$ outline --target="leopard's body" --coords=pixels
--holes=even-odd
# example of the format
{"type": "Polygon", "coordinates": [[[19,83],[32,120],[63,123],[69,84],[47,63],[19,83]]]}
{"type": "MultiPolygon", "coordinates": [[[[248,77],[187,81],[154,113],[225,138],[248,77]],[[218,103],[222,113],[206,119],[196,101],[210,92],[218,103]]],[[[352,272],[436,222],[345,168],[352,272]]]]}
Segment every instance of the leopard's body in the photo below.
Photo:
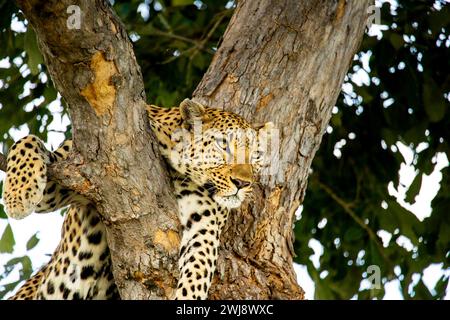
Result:
{"type": "MultiPolygon", "coordinates": [[[[186,99],[178,108],[167,109],[154,106],[147,107],[151,127],[159,143],[161,153],[169,163],[183,229],[180,251],[179,266],[180,275],[174,299],[206,299],[216,267],[221,232],[226,222],[230,209],[239,207],[252,188],[256,171],[260,166],[260,159],[252,159],[255,149],[252,139],[259,134],[242,118],[234,114],[206,107],[186,99]],[[243,162],[230,159],[237,155],[239,150],[242,154],[243,162]],[[245,135],[235,132],[245,130],[245,135]]],[[[48,212],[70,205],[64,221],[61,241],[49,263],[24,284],[11,299],[110,299],[119,297],[112,274],[111,263],[104,225],[94,205],[83,197],[46,179],[46,164],[65,159],[72,149],[72,143],[68,140],[54,153],[48,152],[41,141],[33,136],[28,136],[15,143],[8,155],[8,167],[3,196],[7,213],[14,218],[22,218],[33,212],[48,212]]],[[[266,132],[269,127],[260,128],[266,132]]]]}

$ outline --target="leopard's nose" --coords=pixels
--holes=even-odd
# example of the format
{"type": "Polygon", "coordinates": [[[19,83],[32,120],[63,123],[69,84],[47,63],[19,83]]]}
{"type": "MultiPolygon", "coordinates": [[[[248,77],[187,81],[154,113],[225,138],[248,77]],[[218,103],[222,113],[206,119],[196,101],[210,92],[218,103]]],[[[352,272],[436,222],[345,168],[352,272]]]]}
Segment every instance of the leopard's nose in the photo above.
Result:
{"type": "Polygon", "coordinates": [[[241,189],[251,185],[252,184],[248,181],[246,181],[238,179],[231,178],[232,183],[239,189],[241,189]]]}

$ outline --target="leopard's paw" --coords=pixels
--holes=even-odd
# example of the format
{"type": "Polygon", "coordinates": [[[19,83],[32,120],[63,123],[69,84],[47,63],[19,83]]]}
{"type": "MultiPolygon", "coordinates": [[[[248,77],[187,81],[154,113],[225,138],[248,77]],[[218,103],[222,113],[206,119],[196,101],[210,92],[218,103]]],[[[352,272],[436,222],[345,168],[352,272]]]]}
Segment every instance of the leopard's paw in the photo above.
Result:
{"type": "Polygon", "coordinates": [[[12,147],[7,158],[7,170],[3,190],[3,198],[5,210],[9,217],[17,219],[21,219],[32,213],[35,209],[38,203],[42,200],[47,181],[46,175],[47,171],[47,164],[49,161],[45,147],[41,140],[35,136],[29,135],[16,142],[12,147]]]}

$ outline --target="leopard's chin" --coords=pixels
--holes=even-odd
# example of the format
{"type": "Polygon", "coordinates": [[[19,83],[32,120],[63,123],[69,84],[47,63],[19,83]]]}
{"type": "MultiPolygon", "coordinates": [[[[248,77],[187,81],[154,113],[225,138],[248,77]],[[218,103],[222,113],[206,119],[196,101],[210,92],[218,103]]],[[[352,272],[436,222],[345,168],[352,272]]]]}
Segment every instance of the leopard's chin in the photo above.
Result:
{"type": "Polygon", "coordinates": [[[244,201],[246,197],[247,192],[244,190],[240,190],[235,194],[227,196],[214,195],[213,198],[218,204],[229,209],[235,209],[240,207],[244,201]]]}
{"type": "Polygon", "coordinates": [[[237,208],[241,206],[242,202],[237,196],[232,196],[224,197],[214,196],[214,200],[220,205],[229,209],[233,209],[237,208]]]}

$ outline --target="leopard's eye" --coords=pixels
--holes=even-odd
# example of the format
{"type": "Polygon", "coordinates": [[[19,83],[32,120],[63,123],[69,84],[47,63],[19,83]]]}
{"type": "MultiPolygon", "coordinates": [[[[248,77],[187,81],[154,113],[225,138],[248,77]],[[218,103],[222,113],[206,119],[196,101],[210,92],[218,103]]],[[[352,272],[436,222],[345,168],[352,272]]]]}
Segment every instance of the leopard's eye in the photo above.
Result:
{"type": "Polygon", "coordinates": [[[226,138],[222,137],[218,137],[214,140],[216,141],[216,145],[221,149],[228,153],[232,152],[230,150],[229,144],[226,138]]]}

